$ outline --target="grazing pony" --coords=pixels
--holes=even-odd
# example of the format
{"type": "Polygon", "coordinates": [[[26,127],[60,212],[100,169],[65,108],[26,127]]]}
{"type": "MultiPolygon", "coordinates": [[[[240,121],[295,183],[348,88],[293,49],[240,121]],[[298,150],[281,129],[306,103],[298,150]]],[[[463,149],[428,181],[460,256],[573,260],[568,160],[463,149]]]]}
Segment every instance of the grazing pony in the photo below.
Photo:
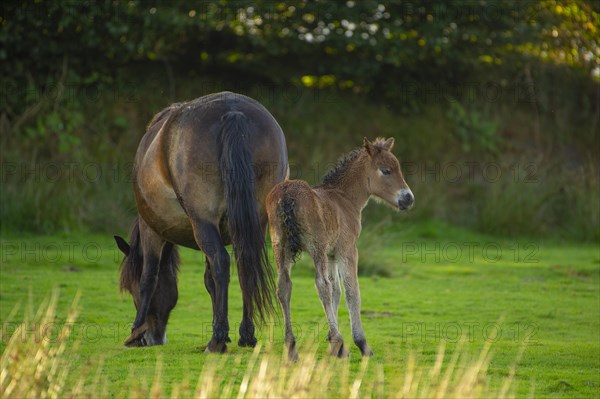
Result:
{"type": "Polygon", "coordinates": [[[165,344],[168,316],[177,302],[177,245],[202,250],[207,258],[204,282],[212,301],[213,329],[207,352],[224,352],[229,338],[228,309],[228,286],[230,279],[230,257],[224,245],[233,244],[243,301],[243,313],[238,344],[244,346],[255,346],[254,322],[265,318],[272,309],[273,276],[266,254],[265,239],[267,220],[265,198],[272,187],[283,180],[289,172],[286,145],[283,132],[273,116],[257,101],[239,94],[224,92],[202,97],[189,102],[174,104],[160,112],[152,119],[138,147],[133,166],[133,187],[138,213],[128,244],[122,237],[115,237],[118,246],[125,256],[122,266],[120,286],[132,294],[137,311],[130,336],[125,342],[126,347],[165,344]]]}
{"type": "Polygon", "coordinates": [[[361,229],[361,212],[372,195],[390,204],[394,209],[406,210],[413,206],[414,197],[403,177],[398,160],[391,152],[394,142],[393,137],[386,140],[379,138],[372,143],[365,138],[363,147],[352,151],[340,160],[335,168],[325,176],[321,184],[311,188],[304,180],[287,180],[275,186],[266,198],[272,243],[278,270],[278,280],[277,295],[283,310],[285,325],[285,338],[289,360],[297,360],[297,354],[290,316],[290,301],[292,285],[290,278],[291,267],[299,252],[303,250],[309,253],[314,262],[316,271],[316,287],[328,321],[330,330],[328,336],[332,355],[345,358],[349,353],[344,344],[338,325],[337,314],[341,294],[340,277],[345,289],[346,301],[350,315],[353,340],[364,356],[374,355],[366,341],[361,322],[360,311],[361,302],[357,274],[358,253],[356,245],[361,229]]]}

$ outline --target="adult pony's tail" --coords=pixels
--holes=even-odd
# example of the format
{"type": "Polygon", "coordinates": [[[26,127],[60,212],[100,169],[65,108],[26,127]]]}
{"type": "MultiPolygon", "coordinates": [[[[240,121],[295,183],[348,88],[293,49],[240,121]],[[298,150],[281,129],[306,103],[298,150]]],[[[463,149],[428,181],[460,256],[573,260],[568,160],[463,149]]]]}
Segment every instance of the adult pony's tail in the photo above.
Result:
{"type": "Polygon", "coordinates": [[[227,206],[227,214],[229,234],[232,241],[236,260],[238,267],[238,273],[244,302],[247,307],[248,315],[256,321],[265,321],[266,317],[273,311],[272,294],[274,290],[273,273],[269,264],[265,244],[265,235],[260,224],[257,198],[255,186],[256,178],[252,163],[252,155],[248,148],[249,124],[243,112],[229,111],[221,118],[222,126],[218,139],[219,159],[227,206]]]}
{"type": "Polygon", "coordinates": [[[284,230],[292,257],[292,261],[295,262],[302,248],[301,243],[301,233],[297,222],[296,211],[296,203],[293,197],[289,196],[284,189],[280,204],[278,208],[278,217],[282,222],[284,230]]]}

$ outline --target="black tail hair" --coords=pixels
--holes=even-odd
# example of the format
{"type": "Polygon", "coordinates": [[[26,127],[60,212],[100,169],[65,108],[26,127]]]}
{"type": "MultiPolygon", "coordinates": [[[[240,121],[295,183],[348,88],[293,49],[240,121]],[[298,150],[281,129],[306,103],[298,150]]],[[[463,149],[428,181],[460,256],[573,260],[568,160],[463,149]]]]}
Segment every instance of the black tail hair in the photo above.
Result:
{"type": "Polygon", "coordinates": [[[295,262],[302,248],[301,245],[301,233],[297,222],[296,213],[296,201],[284,191],[283,197],[281,201],[281,205],[279,209],[279,216],[283,223],[284,230],[286,234],[290,251],[292,255],[292,261],[295,262]]]}
{"type": "Polygon", "coordinates": [[[222,127],[218,140],[219,159],[227,206],[228,229],[233,245],[244,303],[247,304],[249,316],[256,321],[265,321],[267,316],[273,312],[272,293],[274,289],[273,272],[269,264],[265,244],[265,234],[261,228],[255,187],[256,179],[252,163],[252,155],[248,148],[249,124],[243,112],[231,111],[221,117],[222,127]]]}
{"type": "Polygon", "coordinates": [[[140,280],[143,268],[143,263],[140,248],[140,240],[139,219],[136,218],[130,231],[129,240],[129,253],[124,258],[121,264],[120,287],[121,292],[127,290],[133,294],[134,288],[139,285],[139,280],[140,280]]]}
{"type": "MultiPolygon", "coordinates": [[[[136,295],[137,293],[143,269],[143,260],[140,247],[141,243],[139,223],[139,217],[135,219],[131,228],[129,238],[129,253],[124,258],[121,264],[120,287],[121,292],[128,290],[132,295],[136,295]]],[[[167,263],[168,267],[160,269],[159,274],[167,273],[171,273],[177,276],[179,268],[180,259],[177,246],[173,245],[173,247],[170,251],[169,255],[169,259],[167,263]]]]}

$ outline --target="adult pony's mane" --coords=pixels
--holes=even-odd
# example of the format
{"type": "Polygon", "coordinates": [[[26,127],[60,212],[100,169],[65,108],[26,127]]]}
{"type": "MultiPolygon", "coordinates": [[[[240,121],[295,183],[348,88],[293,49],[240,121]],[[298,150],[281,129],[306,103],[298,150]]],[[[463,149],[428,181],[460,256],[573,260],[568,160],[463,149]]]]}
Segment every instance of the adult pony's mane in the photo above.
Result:
{"type": "MultiPolygon", "coordinates": [[[[356,160],[363,151],[364,147],[360,147],[362,148],[357,148],[339,158],[335,166],[323,177],[322,186],[331,185],[337,183],[342,177],[349,166],[352,162],[356,160]]],[[[385,138],[378,137],[372,144],[373,146],[378,148],[385,151],[385,138]]]]}

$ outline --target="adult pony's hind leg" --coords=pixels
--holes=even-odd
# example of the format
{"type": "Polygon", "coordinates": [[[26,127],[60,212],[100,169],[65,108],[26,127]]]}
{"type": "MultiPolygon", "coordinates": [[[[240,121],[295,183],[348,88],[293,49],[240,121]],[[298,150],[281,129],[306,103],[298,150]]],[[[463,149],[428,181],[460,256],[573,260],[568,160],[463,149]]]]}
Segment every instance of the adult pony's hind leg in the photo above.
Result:
{"type": "MultiPolygon", "coordinates": [[[[238,345],[242,347],[254,347],[257,342],[255,335],[255,327],[253,321],[248,308],[248,303],[247,305],[244,301],[243,306],[243,311],[242,320],[239,329],[240,338],[238,341],[238,345]]],[[[266,235],[266,228],[268,221],[266,214],[261,214],[260,218],[261,222],[261,229],[263,237],[267,236],[266,235]]],[[[241,285],[242,276],[240,276],[239,280],[241,285]]],[[[238,266],[238,276],[240,272],[240,270],[238,266]]]]}
{"type": "MultiPolygon", "coordinates": [[[[213,317],[216,313],[216,287],[215,282],[212,275],[211,265],[208,256],[205,256],[205,264],[204,283],[207,290],[211,298],[213,317]]],[[[213,321],[214,323],[214,318],[213,321]]]]}
{"type": "Polygon", "coordinates": [[[213,333],[211,339],[208,344],[206,351],[213,353],[224,353],[227,349],[226,343],[230,341],[229,337],[228,310],[228,287],[230,279],[230,258],[222,242],[217,226],[211,223],[201,221],[193,223],[194,237],[199,247],[205,254],[209,262],[210,268],[210,274],[214,283],[213,333]]]}
{"type": "Polygon", "coordinates": [[[255,335],[255,329],[254,324],[251,318],[246,304],[244,302],[243,307],[243,313],[242,320],[240,325],[239,330],[240,337],[238,341],[238,345],[242,347],[254,347],[257,342],[255,335]]]}

